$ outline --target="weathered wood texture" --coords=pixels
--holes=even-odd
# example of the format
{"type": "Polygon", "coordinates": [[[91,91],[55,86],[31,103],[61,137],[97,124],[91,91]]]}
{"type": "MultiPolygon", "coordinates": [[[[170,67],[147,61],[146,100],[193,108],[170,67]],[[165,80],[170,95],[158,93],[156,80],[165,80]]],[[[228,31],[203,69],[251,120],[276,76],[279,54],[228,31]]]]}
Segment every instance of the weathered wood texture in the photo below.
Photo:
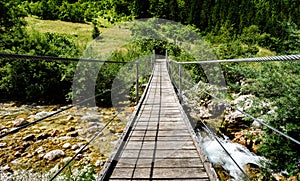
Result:
{"type": "Polygon", "coordinates": [[[177,96],[174,90],[167,71],[165,60],[156,60],[155,69],[152,80],[149,86],[148,91],[136,119],[132,125],[131,131],[118,154],[114,159],[114,164],[108,165],[112,167],[109,176],[111,180],[212,180],[211,174],[212,170],[204,155],[196,142],[196,138],[192,129],[182,108],[179,103],[177,96]]]}

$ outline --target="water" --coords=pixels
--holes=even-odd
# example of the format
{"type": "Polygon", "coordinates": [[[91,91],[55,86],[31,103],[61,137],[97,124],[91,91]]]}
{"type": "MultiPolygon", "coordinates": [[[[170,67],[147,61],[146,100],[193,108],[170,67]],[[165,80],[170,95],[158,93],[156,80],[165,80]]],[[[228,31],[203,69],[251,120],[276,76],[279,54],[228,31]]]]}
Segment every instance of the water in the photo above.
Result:
{"type": "Polygon", "coordinates": [[[219,141],[239,166],[239,167],[235,164],[233,160],[230,158],[226,152],[216,140],[207,136],[203,138],[198,134],[197,133],[198,138],[202,144],[207,156],[211,163],[220,165],[226,170],[230,173],[231,177],[232,177],[236,180],[242,180],[245,178],[247,178],[243,172],[245,172],[244,167],[245,169],[245,165],[249,163],[261,166],[262,162],[266,160],[264,157],[256,156],[253,152],[249,151],[246,147],[240,144],[231,142],[230,140],[222,138],[219,138],[219,141]],[[239,170],[241,168],[243,171],[239,170]]]}

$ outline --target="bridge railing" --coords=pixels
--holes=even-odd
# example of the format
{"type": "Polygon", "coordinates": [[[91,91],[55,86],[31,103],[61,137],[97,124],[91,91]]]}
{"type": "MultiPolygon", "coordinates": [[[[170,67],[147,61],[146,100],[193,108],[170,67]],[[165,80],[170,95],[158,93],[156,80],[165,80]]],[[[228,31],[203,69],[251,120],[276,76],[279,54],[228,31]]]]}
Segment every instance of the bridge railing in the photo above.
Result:
{"type": "MultiPolygon", "coordinates": [[[[212,80],[217,82],[218,85],[213,85],[208,83],[200,82],[195,83],[194,78],[191,77],[187,69],[189,69],[193,66],[198,66],[203,69],[208,68],[217,69],[221,68],[217,66],[208,66],[211,65],[217,65],[221,63],[238,63],[261,62],[271,62],[282,61],[291,62],[300,60],[300,55],[273,56],[271,57],[246,58],[240,59],[216,60],[206,61],[182,62],[178,62],[170,59],[166,51],[166,56],[167,68],[172,82],[176,90],[177,90],[178,96],[181,102],[182,106],[187,108],[186,111],[190,114],[200,114],[199,110],[194,109],[199,103],[203,102],[208,97],[216,102],[217,107],[213,107],[219,112],[208,119],[215,119],[219,116],[225,111],[226,107],[237,111],[246,117],[255,121],[289,140],[294,143],[300,145],[299,140],[288,135],[280,130],[279,130],[260,119],[259,119],[234,105],[230,103],[226,100],[227,89],[225,84],[220,81],[212,80]]],[[[204,126],[207,131],[208,129],[209,134],[213,136],[228,155],[244,174],[246,179],[250,180],[250,178],[236,162],[232,156],[228,152],[219,139],[215,131],[211,129],[211,125],[207,125],[204,121],[200,120],[202,126],[204,126]]],[[[215,75],[215,79],[222,78],[220,75],[215,75]]],[[[202,74],[202,76],[213,76],[211,75],[206,75],[202,74]]],[[[217,72],[220,73],[219,69],[217,72]]]]}
{"type": "MultiPolygon", "coordinates": [[[[121,74],[120,73],[116,79],[117,85],[111,88],[109,92],[114,93],[113,97],[118,97],[121,99],[115,99],[117,105],[119,102],[117,101],[127,100],[129,95],[124,95],[129,93],[131,88],[135,85],[135,100],[137,104],[142,92],[140,90],[141,86],[141,82],[146,83],[152,73],[155,61],[155,54],[146,56],[132,62],[109,61],[94,59],[70,58],[65,58],[45,56],[26,55],[10,54],[0,53],[0,60],[13,61],[22,61],[26,60],[35,61],[46,61],[50,62],[54,61],[61,62],[76,62],[85,63],[93,65],[93,63],[110,64],[120,64],[123,66],[120,70],[121,74]],[[119,97],[121,96],[126,96],[125,97],[119,97]]],[[[96,99],[94,98],[108,93],[106,92],[100,94],[91,96],[76,102],[70,105],[60,107],[57,111],[35,120],[10,130],[0,135],[0,139],[2,140],[9,136],[17,133],[25,129],[30,129],[30,127],[39,123],[43,121],[51,119],[55,116],[74,107],[83,105],[87,102],[96,99]]],[[[124,111],[123,106],[119,106],[117,109],[117,114],[115,114],[107,121],[105,125],[97,131],[93,133],[87,143],[81,147],[79,151],[76,152],[68,162],[64,164],[62,168],[52,176],[50,180],[54,180],[58,176],[74,161],[76,157],[84,151],[88,145],[95,141],[96,138],[101,136],[103,132],[116,118],[122,111],[124,111]]],[[[1,167],[7,163],[1,163],[1,167]]],[[[1,175],[2,169],[0,173],[0,179],[1,175]]]]}
{"type": "MultiPolygon", "coordinates": [[[[188,90],[188,88],[195,87],[195,86],[203,92],[208,95],[211,96],[218,101],[226,106],[234,109],[240,112],[246,116],[273,130],[274,131],[290,140],[300,145],[299,141],[285,134],[262,121],[262,120],[258,119],[251,115],[243,111],[232,105],[223,99],[211,94],[204,89],[204,87],[199,87],[201,86],[195,84],[187,72],[183,72],[183,68],[182,67],[183,65],[208,64],[229,63],[238,62],[255,62],[278,61],[299,61],[300,59],[300,55],[288,55],[284,56],[263,57],[255,58],[236,59],[222,60],[203,61],[191,62],[179,62],[172,60],[170,60],[168,56],[166,56],[167,64],[168,71],[172,81],[173,82],[175,87],[178,91],[178,95],[183,102],[183,89],[188,90]],[[178,68],[178,72],[174,72],[176,65],[178,68]],[[190,84],[189,85],[185,85],[185,87],[183,87],[183,80],[186,84],[190,84]]],[[[227,89],[225,88],[221,88],[222,91],[222,89],[227,89]]]]}

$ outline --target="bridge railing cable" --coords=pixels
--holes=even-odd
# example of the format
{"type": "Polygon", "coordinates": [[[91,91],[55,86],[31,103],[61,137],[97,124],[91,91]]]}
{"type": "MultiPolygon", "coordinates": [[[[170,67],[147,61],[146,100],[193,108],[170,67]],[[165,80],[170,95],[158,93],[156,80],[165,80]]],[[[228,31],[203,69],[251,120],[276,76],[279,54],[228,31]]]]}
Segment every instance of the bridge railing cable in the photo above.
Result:
{"type": "Polygon", "coordinates": [[[112,173],[113,168],[123,151],[123,148],[127,145],[127,141],[126,141],[130,136],[132,133],[132,129],[138,117],[138,115],[142,110],[142,105],[144,101],[148,98],[147,95],[148,90],[149,92],[150,87],[150,83],[153,77],[153,73],[155,69],[154,63],[155,57],[155,51],[153,54],[153,58],[151,62],[152,66],[151,73],[149,78],[148,83],[142,95],[140,100],[131,116],[130,120],[127,124],[124,130],[123,134],[116,145],[112,155],[110,157],[105,164],[103,168],[99,174],[99,179],[97,180],[107,180],[110,176],[112,173]]]}
{"type": "MultiPolygon", "coordinates": [[[[149,76],[153,68],[148,65],[153,63],[152,55],[143,58],[138,61],[132,62],[128,62],[129,63],[126,68],[127,73],[133,70],[133,64],[136,67],[135,72],[130,74],[136,77],[134,78],[130,77],[122,76],[128,79],[124,79],[114,88],[115,92],[119,92],[117,93],[121,94],[115,97],[122,97],[121,93],[124,93],[124,90],[129,90],[131,85],[133,84],[132,80],[135,80],[136,97],[136,101],[138,101],[139,94],[140,78],[147,76],[149,76]],[[144,73],[141,75],[139,74],[144,73]],[[140,68],[140,73],[139,71],[140,68]]],[[[10,54],[0,53],[0,59],[21,60],[54,61],[77,61],[92,62],[96,62],[114,64],[123,64],[127,63],[127,62],[109,61],[96,60],[84,59],[70,58],[50,57],[44,56],[28,55],[10,54]]],[[[111,93],[112,90],[107,90],[102,93],[86,98],[74,104],[60,107],[57,111],[40,118],[36,120],[20,126],[7,132],[0,135],[0,139],[4,137],[18,132],[23,129],[38,123],[48,118],[50,118],[60,113],[70,109],[73,107],[82,105],[96,98],[97,97],[102,96],[106,94],[111,93]]]]}
{"type": "MultiPolygon", "coordinates": [[[[204,61],[188,62],[179,62],[171,60],[167,57],[167,66],[170,77],[173,84],[178,93],[179,99],[180,97],[182,104],[189,104],[184,101],[189,98],[185,95],[192,92],[196,89],[199,90],[212,98],[216,100],[225,106],[237,111],[246,116],[266,127],[272,130],[282,136],[295,143],[299,145],[300,143],[299,141],[292,137],[275,128],[270,125],[233,105],[224,100],[224,98],[219,97],[207,91],[208,87],[202,87],[201,88],[199,84],[195,84],[192,78],[188,77],[183,69],[183,65],[191,65],[200,64],[198,65],[207,64],[223,63],[246,62],[256,62],[279,61],[295,61],[300,60],[300,55],[287,55],[283,56],[264,57],[254,58],[237,59],[219,60],[204,61]]],[[[249,176],[245,172],[239,165],[226,149],[219,139],[215,132],[213,131],[201,120],[202,124],[208,132],[218,143],[243,174],[244,174],[247,180],[250,180],[249,176]]],[[[193,106],[187,106],[195,112],[193,106]]],[[[193,94],[192,99],[194,98],[195,94],[191,93],[193,94]]],[[[219,92],[217,91],[213,91],[214,93],[219,92]]],[[[223,88],[219,88],[220,90],[223,88]]]]}
{"type": "MultiPolygon", "coordinates": [[[[60,108],[56,111],[48,115],[18,127],[7,132],[1,135],[0,134],[0,139],[6,136],[17,133],[21,130],[35,124],[52,117],[71,108],[76,106],[80,106],[89,101],[94,99],[99,96],[103,96],[104,94],[111,93],[119,93],[113,97],[123,96],[129,93],[131,87],[135,84],[136,92],[135,96],[137,101],[139,100],[139,92],[138,90],[141,85],[141,79],[144,79],[150,76],[153,70],[155,57],[152,55],[144,57],[143,58],[133,62],[104,61],[100,60],[81,59],[63,58],[54,57],[34,56],[28,55],[6,54],[0,53],[0,59],[19,60],[24,60],[49,61],[63,61],[98,62],[103,63],[124,64],[128,64],[122,68],[124,68],[123,72],[128,72],[126,73],[133,72],[130,77],[122,75],[118,78],[126,78],[116,82],[118,84],[111,89],[102,93],[92,96],[68,106],[64,106],[60,108]]],[[[56,178],[71,162],[73,160],[97,137],[101,135],[102,131],[111,123],[122,110],[125,107],[120,106],[118,112],[117,110],[118,114],[114,115],[112,119],[103,126],[99,131],[95,133],[93,137],[89,140],[87,144],[82,147],[72,158],[72,159],[65,164],[51,179],[52,180],[56,178]]],[[[124,96],[128,98],[128,94],[124,96]]],[[[120,101],[119,99],[114,101],[120,101]]]]}
{"type": "Polygon", "coordinates": [[[58,175],[62,173],[63,170],[67,168],[70,163],[76,159],[76,157],[84,151],[88,145],[89,145],[98,137],[102,134],[103,130],[107,128],[120,113],[119,111],[118,113],[113,116],[100,130],[96,132],[92,138],[83,146],[80,148],[78,152],[74,155],[73,156],[64,166],[55,173],[49,181],[53,181],[58,175]]]}
{"type": "Polygon", "coordinates": [[[30,55],[20,54],[14,54],[0,53],[0,59],[19,60],[24,60],[43,61],[50,61],[69,62],[93,62],[106,63],[123,64],[132,63],[136,63],[134,62],[127,62],[115,61],[103,60],[95,59],[77,58],[68,58],[49,56],[30,55]]]}
{"type": "MultiPolygon", "coordinates": [[[[180,72],[176,74],[181,79],[181,83],[183,81],[191,87],[195,87],[196,86],[200,90],[206,94],[212,97],[218,101],[226,106],[238,111],[244,115],[250,118],[254,121],[256,121],[277,133],[283,136],[299,145],[300,145],[300,142],[294,138],[293,138],[279,130],[275,128],[261,120],[243,111],[235,106],[232,105],[223,99],[220,98],[208,92],[204,89],[199,87],[199,85],[191,82],[182,77],[180,77],[180,72]]],[[[300,55],[287,55],[285,56],[263,57],[259,58],[255,58],[237,59],[237,62],[247,62],[256,61],[254,62],[263,61],[261,62],[268,61],[293,61],[300,60],[300,55]]],[[[168,61],[170,62],[181,65],[182,64],[190,64],[197,63],[202,64],[203,62],[208,63],[217,63],[213,61],[209,61],[189,62],[178,62],[171,60],[173,61],[168,61]]],[[[233,62],[234,62],[234,58],[230,60],[225,60],[221,62],[233,62]]],[[[179,89],[179,91],[182,97],[182,91],[179,89]]],[[[181,84],[179,87],[180,88],[181,84]]]]}
{"type": "Polygon", "coordinates": [[[208,60],[202,61],[197,61],[183,62],[171,61],[175,63],[186,64],[206,64],[223,63],[233,63],[250,62],[264,62],[273,61],[271,62],[278,61],[299,61],[300,59],[300,54],[295,54],[297,55],[290,55],[274,56],[264,57],[248,58],[232,59],[216,60],[212,60],[206,61],[208,60]]]}
{"type": "MultiPolygon", "coordinates": [[[[58,111],[56,111],[50,114],[40,118],[36,120],[23,125],[11,130],[11,131],[5,133],[1,135],[0,134],[0,139],[5,137],[6,136],[17,133],[21,130],[28,127],[38,123],[48,118],[50,118],[60,113],[68,110],[76,106],[78,106],[95,98],[99,96],[105,95],[105,94],[109,93],[107,90],[106,92],[93,96],[82,101],[78,103],[72,105],[64,106],[58,109],[58,111]]],[[[120,87],[123,86],[125,85],[120,85],[120,87]]]]}
{"type": "MultiPolygon", "coordinates": [[[[173,84],[175,88],[178,92],[178,96],[181,100],[181,104],[188,104],[186,99],[183,98],[187,96],[183,96],[187,93],[191,92],[191,91],[194,87],[195,86],[186,80],[186,79],[174,72],[173,72],[172,76],[175,76],[173,77],[179,81],[175,82],[173,82],[173,84]],[[180,83],[178,82],[181,82],[179,86],[180,86],[182,90],[184,88],[185,91],[181,90],[181,91],[177,89],[177,85],[180,83]],[[179,80],[180,78],[182,80],[180,81],[179,80]],[[187,82],[189,83],[187,84],[186,84],[187,82]]],[[[244,174],[246,180],[250,181],[250,179],[249,177],[237,162],[234,158],[225,147],[221,142],[218,137],[216,133],[209,128],[202,120],[201,122],[202,124],[206,129],[208,133],[211,137],[217,141],[217,142],[229,157],[240,171],[244,174]]],[[[194,106],[187,105],[191,110],[192,108],[194,112],[196,112],[193,107],[194,106]]],[[[170,66],[169,64],[168,66],[170,66]]]]}
{"type": "MultiPolygon", "coordinates": [[[[226,106],[238,111],[244,115],[250,118],[254,121],[256,121],[277,133],[283,136],[299,145],[300,145],[300,142],[294,138],[291,137],[277,129],[273,127],[261,120],[249,114],[244,111],[243,111],[235,106],[232,105],[226,101],[214,95],[213,95],[205,90],[204,89],[200,89],[201,91],[217,100],[226,106]]],[[[201,88],[197,85],[196,84],[197,88],[201,88]]],[[[191,82],[187,82],[187,80],[186,83],[190,83],[191,82]]]]}
{"type": "MultiPolygon", "coordinates": [[[[54,175],[52,177],[50,180],[51,181],[55,179],[58,175],[62,173],[63,170],[67,168],[70,163],[92,142],[98,137],[102,134],[103,130],[107,128],[112,122],[122,111],[123,110],[118,110],[121,112],[119,112],[112,117],[99,131],[95,133],[93,137],[89,140],[89,142],[82,147],[65,165],[54,175]]],[[[144,62],[144,64],[141,64],[140,62],[140,67],[139,67],[144,73],[148,74],[153,71],[152,68],[154,67],[149,67],[149,64],[144,62]]],[[[123,86],[116,86],[118,87],[113,87],[114,90],[110,90],[113,92],[117,92],[121,91],[118,89],[123,86]]],[[[122,71],[125,72],[129,73],[128,72],[128,69],[126,69],[122,71]]],[[[128,85],[128,83],[126,80],[125,82],[123,85],[128,85]]],[[[136,73],[138,74],[138,67],[136,73]]],[[[122,73],[122,77],[124,78],[124,76],[122,73]]],[[[151,61],[153,60],[151,59],[150,59],[151,61]]],[[[125,79],[127,80],[129,79],[125,79]]],[[[137,95],[138,97],[138,94],[137,95]]]]}

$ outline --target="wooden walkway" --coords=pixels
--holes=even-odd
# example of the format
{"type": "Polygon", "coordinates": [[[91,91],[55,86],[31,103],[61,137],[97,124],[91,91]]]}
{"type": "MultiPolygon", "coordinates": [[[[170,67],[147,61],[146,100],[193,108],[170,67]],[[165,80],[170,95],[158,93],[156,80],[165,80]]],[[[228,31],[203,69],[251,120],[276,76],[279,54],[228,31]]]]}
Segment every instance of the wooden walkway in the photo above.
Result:
{"type": "Polygon", "coordinates": [[[126,134],[122,139],[118,147],[109,159],[101,173],[101,180],[214,180],[218,180],[216,175],[199,144],[187,117],[180,104],[169,77],[166,66],[166,60],[156,60],[155,67],[152,79],[140,103],[138,112],[127,128],[126,134]]]}

